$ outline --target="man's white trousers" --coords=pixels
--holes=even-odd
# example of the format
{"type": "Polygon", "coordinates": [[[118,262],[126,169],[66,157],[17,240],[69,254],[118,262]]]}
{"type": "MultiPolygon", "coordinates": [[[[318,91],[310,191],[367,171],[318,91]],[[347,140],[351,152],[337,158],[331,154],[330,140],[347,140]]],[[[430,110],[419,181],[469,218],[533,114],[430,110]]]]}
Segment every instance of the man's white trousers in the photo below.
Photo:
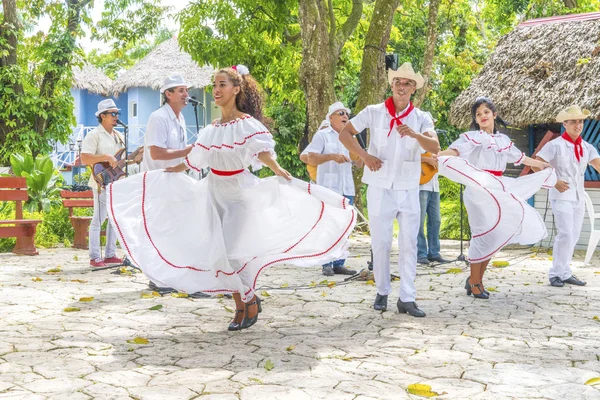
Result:
{"type": "Polygon", "coordinates": [[[558,233],[554,240],[553,253],[553,261],[549,273],[549,278],[558,277],[562,280],[566,280],[573,275],[570,266],[575,247],[581,232],[585,210],[585,204],[583,200],[579,202],[556,200],[551,201],[554,220],[558,233]]]}
{"type": "Polygon", "coordinates": [[[398,266],[400,280],[400,300],[404,302],[411,302],[416,300],[416,289],[414,281],[416,276],[417,250],[417,237],[419,229],[420,219],[419,189],[409,190],[384,189],[370,184],[367,191],[367,204],[373,255],[373,268],[378,294],[383,295],[389,295],[392,289],[390,279],[390,256],[393,238],[393,222],[396,218],[399,224],[398,245],[399,249],[398,266]]]}

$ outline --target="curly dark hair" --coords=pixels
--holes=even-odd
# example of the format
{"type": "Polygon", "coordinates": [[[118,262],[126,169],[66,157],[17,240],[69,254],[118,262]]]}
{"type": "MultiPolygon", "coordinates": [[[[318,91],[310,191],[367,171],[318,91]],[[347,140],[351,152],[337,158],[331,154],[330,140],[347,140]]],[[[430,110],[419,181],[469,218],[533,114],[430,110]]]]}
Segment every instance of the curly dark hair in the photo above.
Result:
{"type": "Polygon", "coordinates": [[[233,84],[235,86],[240,87],[240,91],[237,95],[235,100],[238,110],[250,115],[268,127],[269,121],[263,114],[262,107],[263,109],[264,99],[262,91],[257,82],[250,74],[242,75],[236,70],[230,67],[221,69],[214,75],[221,73],[226,74],[233,84]]]}

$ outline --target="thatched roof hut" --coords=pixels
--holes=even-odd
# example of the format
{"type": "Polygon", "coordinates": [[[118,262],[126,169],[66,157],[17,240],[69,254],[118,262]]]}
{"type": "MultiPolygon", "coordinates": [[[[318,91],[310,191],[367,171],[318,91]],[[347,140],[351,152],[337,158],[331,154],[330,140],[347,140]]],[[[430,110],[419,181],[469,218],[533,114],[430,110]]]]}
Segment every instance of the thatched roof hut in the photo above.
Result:
{"type": "Polygon", "coordinates": [[[522,23],[500,40],[494,52],[478,76],[472,81],[470,86],[451,105],[450,120],[453,125],[464,128],[471,124],[470,107],[478,96],[490,97],[496,104],[503,119],[514,126],[526,126],[532,124],[550,123],[555,121],[555,117],[560,110],[574,103],[591,110],[593,119],[600,119],[600,13],[584,14],[533,20],[522,23]]]}
{"type": "Polygon", "coordinates": [[[101,70],[86,62],[82,67],[73,67],[73,79],[72,88],[86,90],[91,93],[107,96],[111,92],[112,80],[105,75],[101,70]]]}
{"type": "Polygon", "coordinates": [[[195,88],[202,88],[210,84],[215,70],[209,66],[200,67],[191,57],[188,53],[181,51],[177,39],[174,37],[162,43],[150,53],[119,77],[113,84],[112,91],[115,96],[126,91],[130,88],[137,87],[147,87],[157,90],[162,86],[165,78],[170,75],[177,73],[182,74],[188,84],[195,88]]]}

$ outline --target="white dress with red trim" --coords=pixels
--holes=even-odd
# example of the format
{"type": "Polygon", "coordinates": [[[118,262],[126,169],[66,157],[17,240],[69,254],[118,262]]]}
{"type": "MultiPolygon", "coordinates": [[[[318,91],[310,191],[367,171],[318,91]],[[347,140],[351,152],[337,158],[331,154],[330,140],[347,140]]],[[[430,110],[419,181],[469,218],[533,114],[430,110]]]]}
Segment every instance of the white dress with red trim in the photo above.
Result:
{"type": "Polygon", "coordinates": [[[541,188],[549,188],[554,186],[557,178],[554,169],[550,168],[531,174],[514,178],[502,176],[508,162],[519,164],[524,156],[507,136],[499,133],[492,135],[482,132],[465,132],[453,143],[448,147],[459,152],[459,157],[438,157],[439,174],[466,186],[464,200],[472,236],[468,253],[469,262],[477,263],[491,259],[494,254],[510,243],[535,244],[547,236],[545,224],[538,212],[526,201],[541,188]]]}
{"type": "Polygon", "coordinates": [[[356,222],[355,210],[344,197],[328,189],[295,179],[289,182],[279,177],[259,179],[247,170],[248,165],[258,170],[263,164],[256,158],[260,152],[268,151],[274,154],[275,143],[267,128],[254,118],[247,116],[225,124],[210,125],[199,132],[198,139],[185,162],[192,169],[211,167],[212,172],[203,180],[197,181],[181,173],[169,173],[159,170],[138,174],[110,185],[108,189],[109,216],[119,235],[120,242],[131,261],[140,268],[154,283],[189,293],[200,291],[211,294],[240,292],[245,302],[252,298],[259,273],[268,266],[279,264],[292,264],[300,266],[320,265],[344,257],[348,246],[348,238],[356,222]]]}

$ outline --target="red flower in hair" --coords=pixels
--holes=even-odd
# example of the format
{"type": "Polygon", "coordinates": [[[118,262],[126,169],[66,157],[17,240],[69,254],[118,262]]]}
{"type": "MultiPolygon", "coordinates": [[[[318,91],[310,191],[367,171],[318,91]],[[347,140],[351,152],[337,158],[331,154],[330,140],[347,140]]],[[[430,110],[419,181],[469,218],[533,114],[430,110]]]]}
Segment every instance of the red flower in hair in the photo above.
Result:
{"type": "Polygon", "coordinates": [[[237,71],[237,65],[234,65],[230,67],[232,68],[232,69],[237,71]]]}

